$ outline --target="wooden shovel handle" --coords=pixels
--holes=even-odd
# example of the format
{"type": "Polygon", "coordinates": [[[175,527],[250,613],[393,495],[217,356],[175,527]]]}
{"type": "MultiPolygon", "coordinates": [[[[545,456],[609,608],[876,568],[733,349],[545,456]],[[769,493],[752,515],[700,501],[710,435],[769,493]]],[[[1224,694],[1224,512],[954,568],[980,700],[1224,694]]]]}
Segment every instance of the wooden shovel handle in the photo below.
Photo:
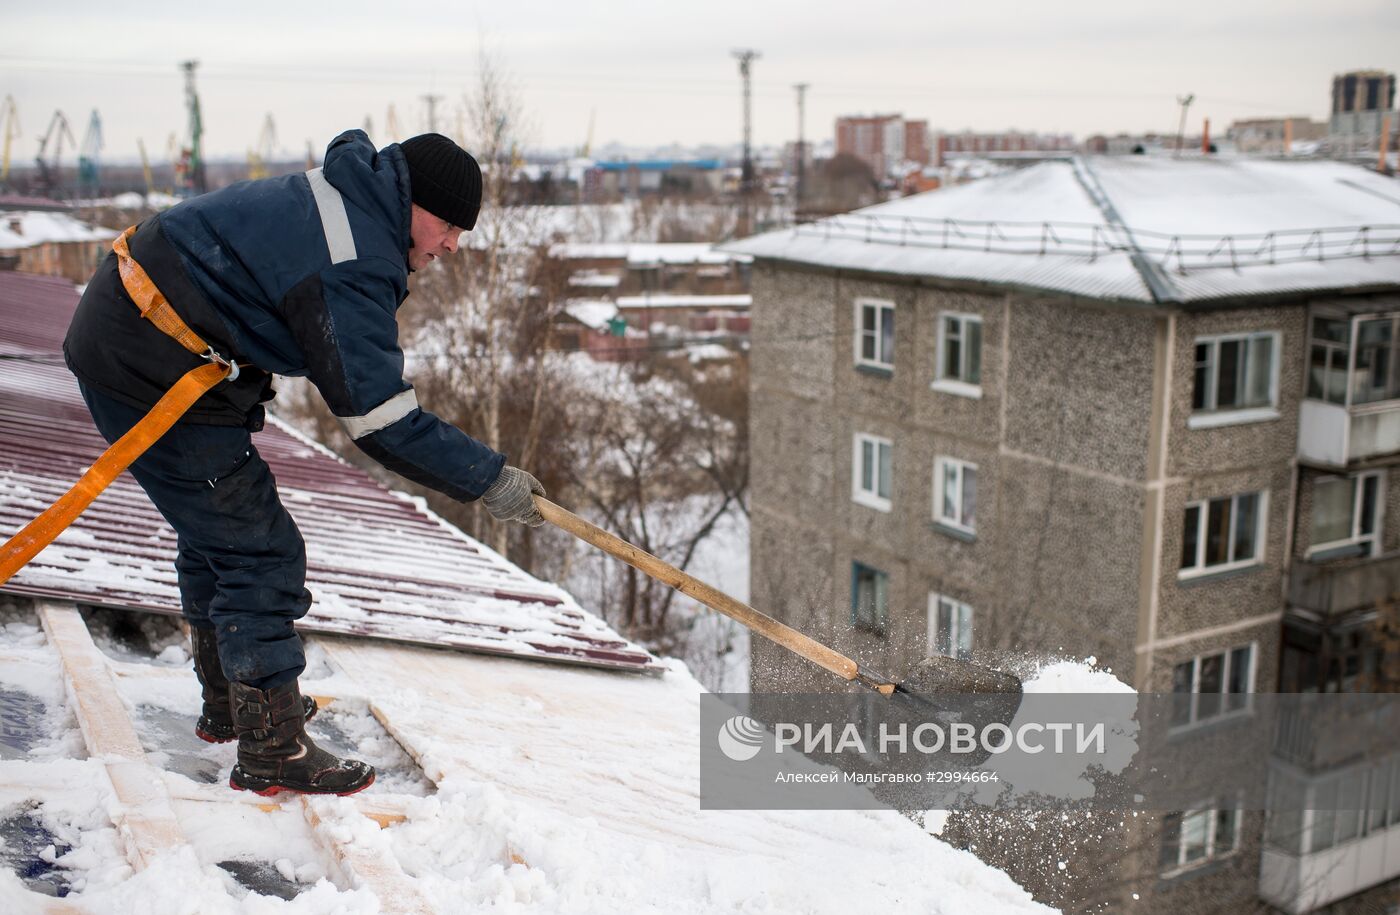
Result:
{"type": "Polygon", "coordinates": [[[625,562],[652,578],[739,622],[784,647],[802,656],[846,680],[855,680],[859,667],[853,660],[685,573],[673,566],[544,498],[536,495],[536,504],[545,519],[563,530],[625,562]]]}

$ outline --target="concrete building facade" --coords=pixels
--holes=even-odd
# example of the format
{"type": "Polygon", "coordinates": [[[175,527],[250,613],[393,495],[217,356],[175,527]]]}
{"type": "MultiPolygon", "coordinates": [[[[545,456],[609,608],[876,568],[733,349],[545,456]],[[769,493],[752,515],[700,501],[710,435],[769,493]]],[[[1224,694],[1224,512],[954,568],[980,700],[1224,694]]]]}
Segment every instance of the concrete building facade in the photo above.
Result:
{"type": "MultiPolygon", "coordinates": [[[[751,383],[751,561],[754,603],[880,671],[905,671],[926,654],[950,654],[1013,667],[1029,654],[1095,658],[1141,692],[1181,693],[1202,721],[1247,705],[1250,692],[1338,688],[1376,665],[1376,643],[1358,637],[1377,598],[1400,593],[1400,522],[1389,467],[1400,467],[1400,385],[1391,385],[1400,308],[1400,256],[1295,262],[1276,254],[1221,272],[1204,239],[1236,246],[1266,234],[1260,219],[1287,231],[1385,218],[1369,201],[1386,178],[1337,164],[1080,161],[1053,163],[739,243],[732,249],[754,256],[751,383]],[[1109,255],[1073,248],[1052,218],[1094,219],[1126,241],[1109,255]],[[1334,190],[1341,177],[1367,190],[1334,190]],[[1242,204],[1241,186],[1261,195],[1242,204]]],[[[1057,905],[1135,905],[1141,911],[1215,911],[1221,900],[1301,912],[1366,892],[1390,893],[1400,860],[1362,872],[1334,867],[1322,879],[1318,857],[1363,836],[1321,838],[1319,820],[1265,845],[1266,817],[1220,804],[1098,831],[1102,867],[1066,896],[1053,869],[1041,880],[1014,848],[1001,859],[989,834],[967,833],[995,863],[1057,905]]],[[[836,689],[825,673],[755,639],[753,690],[836,689]]],[[[1400,832],[1383,820],[1368,836],[1398,845],[1400,832]]]]}

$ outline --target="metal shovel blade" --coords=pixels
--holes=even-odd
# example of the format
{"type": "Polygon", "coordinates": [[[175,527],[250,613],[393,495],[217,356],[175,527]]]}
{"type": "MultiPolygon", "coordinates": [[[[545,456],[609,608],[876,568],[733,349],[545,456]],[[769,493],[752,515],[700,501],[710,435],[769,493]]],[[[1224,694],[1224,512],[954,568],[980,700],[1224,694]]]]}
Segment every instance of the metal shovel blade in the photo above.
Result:
{"type": "Polygon", "coordinates": [[[1012,674],[946,656],[930,656],[921,661],[908,676],[897,685],[897,691],[919,695],[990,693],[1016,694],[1018,705],[1022,687],[1021,679],[1012,674]]]}
{"type": "MultiPolygon", "coordinates": [[[[1019,711],[1023,695],[1021,679],[1012,674],[949,657],[933,656],[921,661],[909,675],[896,686],[893,698],[903,701],[912,713],[927,720],[946,721],[954,720],[971,724],[979,735],[989,724],[1011,725],[1019,711]]],[[[987,759],[985,752],[963,760],[964,764],[979,765],[987,759]]]]}

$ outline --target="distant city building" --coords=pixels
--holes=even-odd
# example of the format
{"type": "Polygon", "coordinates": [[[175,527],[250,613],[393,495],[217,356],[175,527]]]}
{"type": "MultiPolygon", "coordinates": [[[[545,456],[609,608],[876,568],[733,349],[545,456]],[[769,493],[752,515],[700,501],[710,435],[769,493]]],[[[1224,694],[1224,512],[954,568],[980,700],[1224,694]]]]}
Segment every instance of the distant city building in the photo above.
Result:
{"type": "Polygon", "coordinates": [[[843,116],[836,120],[836,153],[856,156],[867,163],[878,178],[892,177],[901,174],[903,162],[912,162],[927,166],[930,161],[929,131],[927,120],[906,120],[899,114],[864,116],[843,116]]]}
{"type": "Polygon", "coordinates": [[[1343,151],[1374,148],[1387,127],[1393,137],[1398,129],[1395,107],[1396,74],[1375,70],[1347,72],[1334,77],[1332,91],[1332,106],[1330,133],[1334,146],[1343,151]]]}
{"type": "Polygon", "coordinates": [[[962,154],[975,155],[1005,152],[1040,152],[1061,150],[1072,151],[1075,147],[1074,140],[1071,134],[1041,134],[1012,131],[996,133],[977,133],[965,131],[960,133],[937,133],[934,138],[935,164],[942,165],[948,157],[962,154]]]}
{"type": "Polygon", "coordinates": [[[1292,144],[1306,143],[1311,144],[1326,139],[1330,126],[1324,122],[1313,121],[1305,116],[1286,118],[1271,118],[1235,120],[1226,131],[1226,139],[1232,142],[1238,152],[1246,154],[1285,155],[1299,151],[1292,144]]]}
{"type": "Polygon", "coordinates": [[[725,170],[724,163],[718,159],[648,159],[640,160],[599,161],[584,173],[584,194],[588,200],[613,199],[659,193],[690,194],[713,194],[723,190],[725,170]]]}

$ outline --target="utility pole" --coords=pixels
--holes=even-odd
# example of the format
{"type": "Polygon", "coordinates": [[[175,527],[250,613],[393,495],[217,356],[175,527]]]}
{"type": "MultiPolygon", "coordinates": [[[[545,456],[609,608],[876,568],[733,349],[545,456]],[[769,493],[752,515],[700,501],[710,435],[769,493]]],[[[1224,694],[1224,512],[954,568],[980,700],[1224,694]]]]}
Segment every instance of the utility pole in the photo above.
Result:
{"type": "Polygon", "coordinates": [[[751,63],[762,55],[757,51],[752,49],[735,49],[730,54],[739,61],[739,70],[743,83],[743,155],[740,190],[742,202],[742,218],[741,235],[748,235],[752,226],[752,194],[754,187],[754,173],[752,157],[751,104],[751,63]]]}
{"type": "Polygon", "coordinates": [[[1194,94],[1189,94],[1177,97],[1178,103],[1181,107],[1179,126],[1176,143],[1176,148],[1174,152],[1174,156],[1179,158],[1184,140],[1184,129],[1187,116],[1187,112],[1194,99],[1194,94]]]}
{"type": "Polygon", "coordinates": [[[795,211],[800,210],[804,196],[805,186],[805,93],[809,87],[809,83],[801,83],[793,85],[797,95],[798,124],[797,161],[796,169],[797,185],[796,190],[795,211]]]}
{"type": "Polygon", "coordinates": [[[432,94],[423,94],[422,98],[427,104],[428,133],[437,133],[436,108],[437,102],[443,99],[443,96],[432,94]]]}

